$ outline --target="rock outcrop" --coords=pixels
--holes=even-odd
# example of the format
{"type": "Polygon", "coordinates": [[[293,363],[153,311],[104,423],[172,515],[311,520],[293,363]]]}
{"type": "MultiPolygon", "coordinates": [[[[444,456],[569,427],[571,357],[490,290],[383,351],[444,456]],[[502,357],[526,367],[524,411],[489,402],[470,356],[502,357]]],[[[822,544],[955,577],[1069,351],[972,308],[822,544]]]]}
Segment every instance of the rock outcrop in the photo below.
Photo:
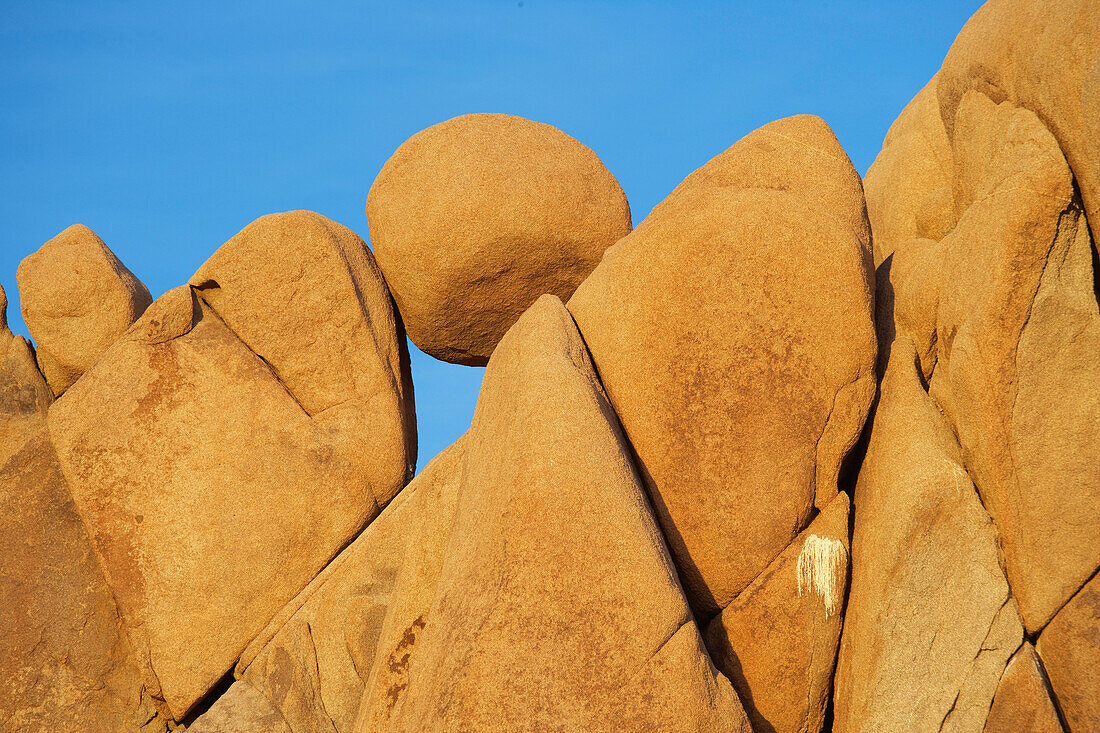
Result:
{"type": "Polygon", "coordinates": [[[59,731],[115,731],[128,733],[165,731],[165,718],[158,716],[153,700],[143,687],[140,669],[134,658],[116,608],[43,426],[0,470],[0,626],[0,730],[27,733],[55,733],[59,731]]]}
{"type": "Polygon", "coordinates": [[[568,303],[629,439],[694,609],[706,619],[729,604],[810,522],[812,509],[825,507],[836,494],[840,463],[858,437],[875,390],[871,241],[859,177],[828,126],[817,117],[803,116],[776,121],[752,133],[685,179],[631,234],[613,247],[568,303]]]}
{"type": "Polygon", "coordinates": [[[200,272],[198,285],[175,288],[156,301],[145,314],[50,411],[50,429],[67,479],[144,666],[148,686],[162,694],[176,720],[184,716],[235,662],[248,643],[374,516],[403,483],[411,461],[411,394],[402,392],[409,366],[399,347],[392,308],[360,240],[340,226],[312,214],[286,214],[263,219],[229,242],[200,272]],[[324,303],[334,325],[322,326],[292,312],[301,302],[324,303]],[[282,244],[277,250],[262,250],[290,275],[282,278],[261,258],[258,242],[282,244]],[[244,332],[239,336],[216,311],[220,308],[244,332]],[[245,271],[270,275],[250,285],[245,271]],[[243,328],[239,323],[251,312],[254,322],[243,328]],[[318,336],[346,340],[335,345],[318,336]]]}
{"type": "Polygon", "coordinates": [[[849,555],[849,498],[842,492],[811,523],[706,629],[705,638],[716,665],[733,683],[756,731],[817,733],[823,729],[843,620],[843,605],[848,585],[849,555]]]}
{"type": "Polygon", "coordinates": [[[93,231],[82,225],[72,225],[23,260],[17,270],[21,310],[26,325],[37,346],[38,363],[54,394],[59,396],[73,383],[137,320],[152,301],[149,291],[125,266],[93,231]]]}
{"type": "Polygon", "coordinates": [[[1023,641],[1023,631],[1010,590],[999,564],[996,532],[962,463],[960,448],[938,409],[923,389],[915,351],[910,342],[900,338],[894,345],[883,383],[867,452],[855,491],[852,548],[852,577],[835,680],[833,731],[980,729],[1008,659],[1023,641]]]}
{"type": "Polygon", "coordinates": [[[631,231],[630,208],[618,182],[590,149],[555,127],[509,115],[470,113],[429,127],[404,142],[387,162],[370,189],[366,205],[371,242],[413,342],[427,354],[459,364],[484,365],[503,334],[538,297],[547,292],[565,300],[598,264],[605,249],[631,231]]]}
{"type": "Polygon", "coordinates": [[[465,446],[465,464],[452,533],[433,603],[417,639],[407,682],[384,725],[371,724],[371,711],[362,711],[359,730],[641,730],[750,730],[731,685],[712,667],[619,432],[572,319],[557,298],[545,295],[507,332],[490,361],[465,446]]]}
{"type": "Polygon", "coordinates": [[[989,0],[964,27],[937,73],[898,116],[863,182],[826,123],[808,115],[777,120],[749,134],[689,176],[633,230],[624,192],[592,151],[556,128],[501,114],[463,115],[415,134],[393,154],[370,189],[366,207],[377,258],[353,231],[308,210],[262,216],[224,244],[187,282],[155,300],[90,229],[71,226],[21,263],[17,276],[33,345],[10,330],[0,289],[0,732],[411,733],[426,731],[788,732],[929,731],[1076,733],[1100,726],[1100,0],[989,0]],[[415,476],[417,441],[406,326],[414,343],[442,360],[487,366],[470,428],[415,476]]]}

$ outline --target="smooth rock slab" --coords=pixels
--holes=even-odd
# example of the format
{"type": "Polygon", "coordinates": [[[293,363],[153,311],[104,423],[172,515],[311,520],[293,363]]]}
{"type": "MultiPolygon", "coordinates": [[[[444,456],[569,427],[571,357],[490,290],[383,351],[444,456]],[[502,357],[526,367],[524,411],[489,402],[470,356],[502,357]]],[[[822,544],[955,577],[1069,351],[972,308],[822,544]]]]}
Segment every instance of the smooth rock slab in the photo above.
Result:
{"type": "Polygon", "coordinates": [[[836,494],[840,463],[857,439],[875,392],[875,342],[870,237],[860,179],[830,129],[819,117],[801,116],[775,121],[750,134],[686,178],[631,234],[613,247],[568,303],[630,442],[693,608],[705,620],[730,603],[809,523],[813,507],[824,508],[836,494]]]}

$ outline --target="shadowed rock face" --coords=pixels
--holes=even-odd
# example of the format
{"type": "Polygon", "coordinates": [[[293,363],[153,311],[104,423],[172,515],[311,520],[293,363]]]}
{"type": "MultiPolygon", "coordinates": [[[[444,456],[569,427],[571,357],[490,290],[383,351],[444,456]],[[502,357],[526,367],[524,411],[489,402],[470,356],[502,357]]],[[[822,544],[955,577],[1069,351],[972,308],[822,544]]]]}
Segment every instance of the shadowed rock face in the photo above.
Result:
{"type": "Polygon", "coordinates": [[[599,262],[604,250],[631,230],[630,208],[618,182],[589,148],[552,126],[504,114],[467,114],[430,127],[404,142],[387,162],[370,189],[366,205],[371,242],[414,344],[439,360],[483,366],[506,331],[539,296],[547,292],[566,300],[599,262]]]}
{"type": "MultiPolygon", "coordinates": [[[[854,729],[903,716],[882,706],[887,700],[929,713],[948,704],[956,686],[943,675],[960,659],[946,659],[918,638],[925,624],[934,621],[936,645],[955,638],[962,661],[970,657],[959,637],[979,616],[980,584],[950,579],[965,570],[929,551],[927,562],[914,549],[890,550],[883,540],[909,525],[912,540],[953,530],[958,556],[969,556],[961,544],[989,515],[1010,595],[1030,640],[1015,650],[1015,629],[996,645],[987,638],[971,666],[971,679],[998,680],[990,709],[991,682],[960,689],[944,726],[969,720],[990,730],[1090,729],[1068,713],[1090,682],[1086,662],[1096,644],[1055,625],[1073,616],[1100,566],[1100,466],[1094,458],[1100,451],[1100,314],[1096,248],[1098,84],[1100,9],[1091,0],[1050,3],[991,0],[966,24],[936,76],[898,118],[865,182],[878,266],[878,333],[893,372],[899,349],[913,367],[908,390],[929,406],[927,421],[945,419],[944,439],[963,486],[976,486],[983,509],[962,525],[957,510],[945,517],[946,499],[905,487],[905,476],[929,475],[914,452],[906,459],[901,449],[922,435],[915,410],[902,428],[899,377],[887,373],[854,501],[853,580],[836,681],[837,729],[854,729]],[[918,607],[924,595],[939,596],[953,583],[969,590],[966,598],[944,598],[941,612],[921,613],[913,624],[902,598],[918,607]],[[904,591],[926,580],[931,586],[921,594],[904,591]],[[1007,667],[1000,660],[1005,650],[1015,653],[1007,667]],[[1064,637],[1044,651],[1043,639],[1064,637]]],[[[1097,615],[1094,609],[1080,613],[1074,624],[1088,629],[1097,615]]],[[[997,577],[989,551],[989,577],[997,577]]]]}
{"type": "Polygon", "coordinates": [[[50,427],[62,466],[142,662],[150,689],[160,689],[175,719],[179,719],[219,680],[268,621],[342,549],[400,488],[415,457],[407,356],[400,348],[394,315],[382,282],[361,241],[345,229],[312,213],[266,216],[233,239],[196,276],[197,287],[183,286],[166,293],[51,410],[50,427]],[[243,333],[239,334],[217,313],[220,308],[243,333]],[[283,263],[278,272],[260,254],[283,263]],[[320,312],[319,300],[334,304],[320,312]]]}
{"type": "Polygon", "coordinates": [[[1014,733],[1022,731],[1037,733],[1059,733],[1063,730],[1050,695],[1050,689],[1044,673],[1042,663],[1031,644],[1025,641],[1009,662],[998,685],[984,729],[984,733],[1014,733]]]}
{"type": "Polygon", "coordinates": [[[83,225],[72,225],[21,262],[17,272],[21,309],[27,328],[37,345],[38,362],[55,395],[60,395],[74,382],[137,320],[152,301],[149,291],[118,259],[96,234],[83,225]]]}
{"type": "Polygon", "coordinates": [[[750,730],[729,682],[714,672],[678,583],[675,572],[579,335],[559,300],[545,295],[507,333],[490,362],[469,433],[455,519],[428,616],[411,623],[407,681],[383,696],[369,683],[357,731],[386,730],[750,730]]]}
{"type": "Polygon", "coordinates": [[[958,434],[966,464],[998,529],[1007,573],[1028,631],[1037,632],[1100,564],[1096,507],[1100,505],[1100,464],[1088,457],[1100,454],[1100,365],[1095,356],[1100,348],[1100,316],[1093,287],[1091,241],[1069,169],[1052,136],[1033,113],[1006,102],[998,105],[977,91],[968,93],[959,105],[953,128],[955,164],[954,199],[960,221],[942,243],[942,277],[936,321],[937,355],[929,389],[958,434]]]}
{"type": "Polygon", "coordinates": [[[753,132],[688,177],[631,234],[613,247],[568,303],[633,448],[692,605],[705,618],[729,604],[807,525],[814,507],[823,508],[835,497],[840,462],[858,436],[875,390],[870,240],[859,177],[826,124],[814,116],[781,119],[753,132]]]}
{"type": "Polygon", "coordinates": [[[292,729],[264,697],[245,681],[237,681],[212,704],[210,708],[187,727],[188,733],[292,733],[292,729]]]}

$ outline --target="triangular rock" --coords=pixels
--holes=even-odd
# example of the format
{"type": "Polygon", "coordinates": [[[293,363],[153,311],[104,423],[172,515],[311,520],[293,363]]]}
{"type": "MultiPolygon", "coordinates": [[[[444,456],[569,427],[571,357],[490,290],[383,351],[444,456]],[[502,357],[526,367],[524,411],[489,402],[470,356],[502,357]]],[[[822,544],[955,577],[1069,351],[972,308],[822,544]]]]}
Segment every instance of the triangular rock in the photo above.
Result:
{"type": "Polygon", "coordinates": [[[490,361],[465,445],[466,456],[453,533],[448,545],[435,598],[410,661],[408,682],[385,726],[368,727],[373,716],[364,713],[359,730],[423,731],[428,730],[576,730],[749,731],[748,722],[728,681],[714,670],[705,652],[670,559],[582,341],[567,311],[555,297],[545,295],[526,312],[499,344],[490,361]]]}

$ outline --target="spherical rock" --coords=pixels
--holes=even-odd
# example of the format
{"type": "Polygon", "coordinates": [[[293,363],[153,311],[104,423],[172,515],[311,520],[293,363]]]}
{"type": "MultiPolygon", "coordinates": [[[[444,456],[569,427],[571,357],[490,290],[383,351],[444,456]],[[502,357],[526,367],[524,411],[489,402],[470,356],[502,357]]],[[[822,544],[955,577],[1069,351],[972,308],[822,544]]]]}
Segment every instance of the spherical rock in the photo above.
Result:
{"type": "Polygon", "coordinates": [[[552,126],[505,114],[469,114],[429,127],[403,143],[387,162],[370,189],[366,206],[372,247],[403,318],[409,337],[421,350],[444,361],[483,366],[504,333],[541,294],[549,293],[566,300],[600,261],[604,250],[631,231],[630,207],[618,182],[589,148],[552,126]]]}

